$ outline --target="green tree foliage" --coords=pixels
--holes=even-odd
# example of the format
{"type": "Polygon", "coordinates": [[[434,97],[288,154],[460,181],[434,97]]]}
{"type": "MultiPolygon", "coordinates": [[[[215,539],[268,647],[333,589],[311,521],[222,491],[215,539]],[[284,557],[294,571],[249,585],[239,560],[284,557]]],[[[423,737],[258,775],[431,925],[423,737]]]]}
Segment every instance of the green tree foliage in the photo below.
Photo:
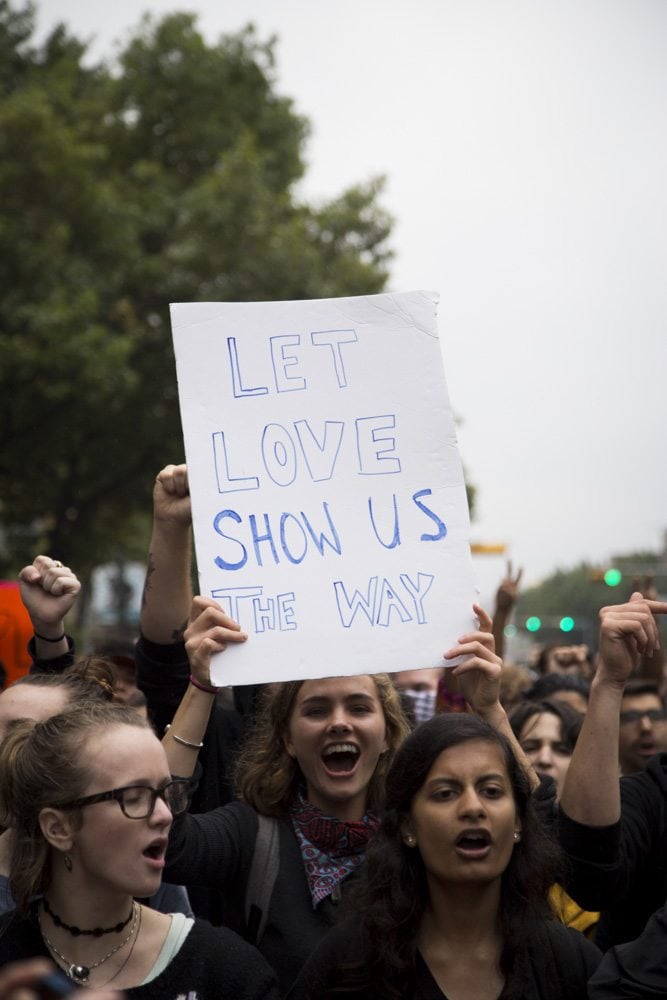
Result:
{"type": "Polygon", "coordinates": [[[261,42],[251,27],[211,45],[202,38],[193,15],[176,13],[156,23],[147,19],[113,64],[87,65],[84,46],[60,25],[40,47],[32,44],[33,10],[0,0],[0,574],[12,573],[40,548],[83,571],[131,544],[140,512],[149,509],[152,478],[162,465],[183,455],[168,310],[170,301],[291,299],[375,293],[384,289],[391,221],[380,205],[381,179],[357,185],[326,205],[300,203],[293,189],[304,170],[303,149],[309,127],[288,99],[275,93],[274,41],[261,42]]]}

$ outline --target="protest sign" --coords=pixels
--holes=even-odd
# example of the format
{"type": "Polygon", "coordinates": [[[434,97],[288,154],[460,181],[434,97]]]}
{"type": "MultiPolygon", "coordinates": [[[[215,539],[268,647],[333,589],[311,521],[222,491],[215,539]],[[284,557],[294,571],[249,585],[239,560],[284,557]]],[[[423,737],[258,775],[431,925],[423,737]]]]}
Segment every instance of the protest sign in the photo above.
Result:
{"type": "Polygon", "coordinates": [[[264,303],[196,303],[171,305],[171,313],[201,594],[214,597],[249,634],[248,641],[214,657],[214,682],[233,684],[354,674],[442,665],[442,655],[472,623],[475,592],[469,546],[468,508],[437,332],[435,293],[415,292],[338,299],[264,303]]]}

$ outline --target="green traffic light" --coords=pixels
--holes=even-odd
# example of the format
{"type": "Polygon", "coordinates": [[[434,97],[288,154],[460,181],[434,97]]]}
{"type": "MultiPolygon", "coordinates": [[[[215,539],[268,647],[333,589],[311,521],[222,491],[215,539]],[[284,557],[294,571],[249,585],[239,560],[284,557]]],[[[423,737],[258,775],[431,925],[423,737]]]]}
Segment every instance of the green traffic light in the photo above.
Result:
{"type": "Polygon", "coordinates": [[[541,627],[542,623],[540,618],[536,616],[531,616],[526,620],[525,625],[526,629],[530,632],[534,632],[538,631],[541,627]]]}
{"type": "Polygon", "coordinates": [[[560,620],[559,625],[560,630],[567,633],[572,631],[575,626],[575,622],[573,618],[569,616],[565,616],[560,620]]]}
{"type": "Polygon", "coordinates": [[[607,586],[612,587],[619,585],[622,579],[622,573],[619,569],[611,568],[604,572],[604,581],[607,586]]]}

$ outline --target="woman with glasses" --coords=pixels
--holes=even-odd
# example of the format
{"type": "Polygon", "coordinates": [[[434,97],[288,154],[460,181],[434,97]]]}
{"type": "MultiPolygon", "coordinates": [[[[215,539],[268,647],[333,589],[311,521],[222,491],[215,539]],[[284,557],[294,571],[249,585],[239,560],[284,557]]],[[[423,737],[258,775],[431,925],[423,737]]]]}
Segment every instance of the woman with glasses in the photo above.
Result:
{"type": "MultiPolygon", "coordinates": [[[[63,711],[70,705],[94,702],[111,704],[114,700],[114,676],[111,664],[106,657],[92,656],[84,657],[62,672],[50,673],[31,673],[20,678],[0,694],[0,743],[10,725],[20,719],[44,720],[63,711]]],[[[151,907],[166,913],[182,912],[189,916],[193,915],[185,888],[163,882],[156,893],[148,902],[151,907]]],[[[8,883],[8,867],[12,834],[11,828],[0,833],[0,915],[16,907],[8,883]]],[[[4,818],[0,816],[0,823],[6,826],[4,818]]]]}
{"type": "Polygon", "coordinates": [[[273,974],[256,950],[230,931],[177,914],[167,915],[145,907],[139,900],[154,895],[161,881],[168,836],[173,816],[187,808],[187,780],[172,780],[162,746],[146,723],[133,710],[113,705],[87,705],[72,708],[43,722],[23,721],[11,726],[0,749],[0,785],[3,811],[11,817],[15,833],[10,866],[10,884],[18,909],[6,917],[0,941],[0,968],[12,961],[46,955],[79,987],[123,989],[129,998],[212,1000],[224,999],[275,1000],[277,995],[273,974]]]}

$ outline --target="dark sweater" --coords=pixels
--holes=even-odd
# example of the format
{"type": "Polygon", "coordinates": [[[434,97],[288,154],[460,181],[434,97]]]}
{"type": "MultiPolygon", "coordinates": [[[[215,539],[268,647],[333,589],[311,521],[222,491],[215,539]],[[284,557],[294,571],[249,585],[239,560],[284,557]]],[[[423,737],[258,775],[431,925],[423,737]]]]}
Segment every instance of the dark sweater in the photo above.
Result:
{"type": "MultiPolygon", "coordinates": [[[[535,932],[535,938],[530,947],[530,968],[525,986],[520,995],[513,995],[511,1000],[541,1000],[557,996],[559,1000],[586,1000],[588,979],[597,967],[601,957],[598,949],[579,933],[553,920],[544,922],[535,932]]],[[[341,966],[362,959],[358,924],[353,919],[330,931],[304,967],[287,1000],[329,1000],[329,989],[341,966]]],[[[405,995],[404,1000],[447,1000],[420,954],[417,952],[414,989],[405,995]]],[[[345,1000],[381,1000],[371,983],[351,989],[342,989],[338,995],[345,1000]]]]}
{"type": "MultiPolygon", "coordinates": [[[[274,974],[256,950],[233,933],[223,928],[214,928],[204,921],[196,921],[177,954],[163,972],[148,983],[124,990],[128,1000],[237,1000],[279,1000],[274,974]]],[[[31,919],[13,919],[0,938],[0,968],[10,962],[49,954],[35,921],[31,919]]]]}
{"type": "Polygon", "coordinates": [[[559,840],[572,862],[573,875],[567,887],[571,896],[586,909],[602,911],[595,942],[603,950],[638,937],[652,913],[663,905],[667,896],[667,752],[651,758],[645,771],[621,778],[621,822],[607,827],[591,827],[577,823],[560,810],[559,840]]]}
{"type": "MultiPolygon", "coordinates": [[[[247,803],[235,802],[202,815],[184,814],[175,818],[171,833],[165,875],[171,881],[181,878],[222,889],[226,905],[224,923],[244,936],[247,932],[244,921],[244,901],[258,826],[256,812],[247,803]]],[[[278,975],[281,992],[285,993],[293,983],[301,967],[335,920],[338,908],[328,896],[314,910],[299,846],[289,819],[279,819],[279,868],[269,907],[267,924],[259,949],[278,975]]]]}
{"type": "Polygon", "coordinates": [[[633,1000],[664,999],[667,995],[667,905],[652,915],[641,935],[634,941],[614,947],[605,954],[599,967],[589,983],[589,1000],[624,1000],[629,997],[633,1000]]]}

